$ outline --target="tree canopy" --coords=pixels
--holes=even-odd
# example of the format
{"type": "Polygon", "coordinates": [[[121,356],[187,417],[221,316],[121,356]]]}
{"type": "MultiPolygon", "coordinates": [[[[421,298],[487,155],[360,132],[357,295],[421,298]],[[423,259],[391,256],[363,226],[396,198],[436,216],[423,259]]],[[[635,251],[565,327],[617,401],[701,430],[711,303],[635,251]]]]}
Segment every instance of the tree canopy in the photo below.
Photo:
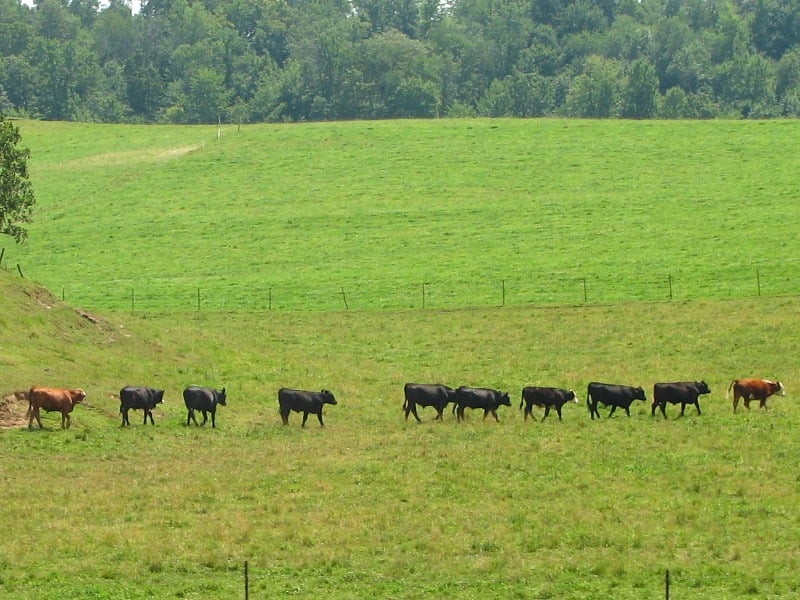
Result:
{"type": "Polygon", "coordinates": [[[297,121],[335,119],[456,116],[563,116],[613,118],[795,117],[800,113],[800,0],[239,0],[145,0],[137,13],[126,0],[113,0],[101,7],[97,0],[35,0],[33,7],[16,0],[0,0],[0,112],[37,118],[129,122],[297,121]]]}
{"type": "Polygon", "coordinates": [[[27,163],[29,153],[28,149],[19,148],[20,136],[19,132],[12,122],[0,115],[0,234],[6,234],[12,236],[18,244],[27,238],[27,230],[21,225],[30,222],[32,208],[35,202],[35,196],[30,182],[28,178],[27,163]]]}

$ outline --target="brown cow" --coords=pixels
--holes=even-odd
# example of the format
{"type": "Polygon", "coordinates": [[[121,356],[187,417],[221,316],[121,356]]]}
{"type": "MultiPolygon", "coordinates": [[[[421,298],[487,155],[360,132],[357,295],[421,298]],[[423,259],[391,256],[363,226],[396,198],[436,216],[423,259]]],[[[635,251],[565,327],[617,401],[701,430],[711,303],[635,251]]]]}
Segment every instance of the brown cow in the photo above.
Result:
{"type": "Polygon", "coordinates": [[[71,419],[70,415],[75,405],[80,402],[86,397],[86,393],[81,389],[65,389],[38,387],[32,387],[28,394],[29,407],[27,413],[29,420],[29,429],[32,429],[34,417],[39,425],[40,429],[43,428],[40,417],[40,409],[50,412],[57,411],[62,413],[62,430],[70,426],[71,419]]]}
{"type": "Polygon", "coordinates": [[[781,382],[762,379],[735,379],[731,383],[726,394],[726,400],[728,397],[732,388],[734,393],[733,407],[735,413],[740,399],[743,399],[745,407],[749,410],[749,404],[751,400],[759,400],[760,408],[766,408],[766,401],[768,397],[774,394],[781,396],[785,396],[785,391],[781,382]]]}

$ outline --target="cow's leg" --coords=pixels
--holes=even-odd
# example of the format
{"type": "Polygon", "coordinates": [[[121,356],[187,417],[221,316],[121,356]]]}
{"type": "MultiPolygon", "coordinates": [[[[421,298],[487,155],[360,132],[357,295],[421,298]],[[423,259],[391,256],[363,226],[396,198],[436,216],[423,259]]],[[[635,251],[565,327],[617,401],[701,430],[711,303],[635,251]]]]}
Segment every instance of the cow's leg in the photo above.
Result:
{"type": "Polygon", "coordinates": [[[525,406],[524,417],[524,421],[528,421],[527,420],[529,416],[535,420],[532,413],[532,407],[527,405],[525,406]]]}
{"type": "Polygon", "coordinates": [[[198,425],[196,418],[194,414],[194,409],[189,408],[191,409],[188,409],[187,420],[187,427],[193,421],[195,425],[198,425]]]}
{"type": "Polygon", "coordinates": [[[417,407],[415,403],[409,403],[410,409],[418,423],[422,421],[421,420],[419,416],[418,417],[417,407]]]}
{"type": "MultiPolygon", "coordinates": [[[[551,409],[551,407],[552,406],[548,405],[546,406],[545,407],[545,411],[542,420],[543,422],[547,417],[551,409]]],[[[559,415],[560,418],[560,408],[558,409],[559,415]]]]}
{"type": "Polygon", "coordinates": [[[300,426],[305,427],[306,425],[306,423],[309,412],[304,412],[303,414],[302,425],[300,426]]]}
{"type": "Polygon", "coordinates": [[[318,421],[319,419],[320,426],[324,427],[323,419],[322,414],[322,410],[321,408],[317,414],[318,421]]]}
{"type": "MultiPolygon", "coordinates": [[[[491,413],[494,417],[497,423],[498,422],[499,424],[499,419],[495,409],[493,409],[492,408],[491,413]]],[[[485,417],[487,415],[484,415],[484,419],[485,417]]]]}
{"type": "MultiPolygon", "coordinates": [[[[556,410],[560,421],[563,421],[562,416],[562,407],[560,406],[556,406],[556,410]]],[[[545,416],[547,416],[546,413],[545,416]]]]}
{"type": "Polygon", "coordinates": [[[205,425],[208,419],[208,414],[206,410],[202,410],[203,420],[201,424],[203,426],[205,425]]]}
{"type": "Polygon", "coordinates": [[[280,415],[284,426],[288,425],[288,419],[290,411],[289,409],[284,409],[282,406],[280,410],[280,415]]]}
{"type": "Polygon", "coordinates": [[[627,416],[630,417],[630,413],[629,406],[625,406],[624,409],[626,413],[627,416]]]}
{"type": "Polygon", "coordinates": [[[148,409],[146,410],[145,421],[145,425],[147,421],[147,416],[149,416],[150,421],[153,426],[155,424],[154,419],[152,411],[152,409],[148,409]]]}
{"type": "Polygon", "coordinates": [[[437,411],[437,416],[433,419],[436,420],[443,420],[443,414],[444,406],[438,406],[436,407],[435,407],[437,411]]]}
{"type": "Polygon", "coordinates": [[[681,402],[681,409],[680,416],[683,417],[685,412],[686,403],[685,402],[681,402]]]}
{"type": "Polygon", "coordinates": [[[660,406],[660,410],[665,420],[667,417],[665,409],[666,403],[667,402],[662,402],[659,406],[660,406]]]}
{"type": "MultiPolygon", "coordinates": [[[[212,428],[215,428],[215,410],[211,410],[213,411],[210,411],[212,426],[212,428]]],[[[204,415],[205,417],[205,412],[204,415]]],[[[205,419],[204,422],[205,424],[205,419]]]]}
{"type": "MultiPolygon", "coordinates": [[[[618,406],[614,404],[612,406],[608,416],[611,417],[614,413],[617,407],[618,406]]],[[[599,417],[599,412],[598,415],[599,417]]]]}
{"type": "Polygon", "coordinates": [[[457,422],[461,423],[464,419],[464,406],[458,405],[457,406],[457,422]]]}
{"type": "Polygon", "coordinates": [[[120,409],[122,410],[120,410],[122,417],[122,421],[121,426],[124,426],[129,424],[128,419],[128,415],[127,410],[120,409]]]}
{"type": "MultiPolygon", "coordinates": [[[[589,405],[590,415],[592,420],[594,420],[595,419],[596,405],[590,404],[589,405]]],[[[599,419],[599,412],[597,415],[599,419]]]]}
{"type": "Polygon", "coordinates": [[[29,428],[33,427],[32,426],[32,422],[34,418],[38,424],[40,429],[44,429],[40,417],[40,408],[37,406],[33,408],[30,421],[29,422],[29,428]]]}
{"type": "Polygon", "coordinates": [[[65,429],[69,428],[71,420],[70,414],[66,412],[62,412],[62,420],[61,429],[65,429]]]}
{"type": "Polygon", "coordinates": [[[695,404],[694,402],[697,412],[698,415],[701,415],[701,409],[700,411],[699,401],[697,400],[696,399],[695,404]]]}

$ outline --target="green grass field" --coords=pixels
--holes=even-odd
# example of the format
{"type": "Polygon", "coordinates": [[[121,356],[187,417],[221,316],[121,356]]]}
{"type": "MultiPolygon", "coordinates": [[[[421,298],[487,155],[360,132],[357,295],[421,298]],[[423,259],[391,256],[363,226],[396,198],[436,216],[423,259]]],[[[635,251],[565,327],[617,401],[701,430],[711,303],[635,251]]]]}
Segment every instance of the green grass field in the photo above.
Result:
{"type": "MultiPolygon", "coordinates": [[[[0,283],[0,392],[38,385],[83,387],[89,395],[64,432],[56,415],[45,416],[45,431],[15,427],[1,432],[0,598],[244,598],[243,564],[249,562],[250,598],[663,598],[665,569],[671,570],[673,598],[795,598],[800,590],[796,548],[800,500],[797,321],[800,297],[791,287],[771,289],[765,275],[763,297],[735,285],[695,287],[671,300],[626,292],[625,282],[644,266],[690,261],[701,275],[736,270],[739,259],[793,269],[790,136],[794,123],[607,123],[548,121],[446,121],[255,127],[222,132],[194,129],[23,123],[24,140],[39,152],[33,167],[41,207],[27,247],[7,248],[0,283]],[[589,161],[586,147],[639,148],[642,184],[628,170],[613,177],[604,166],[614,159],[537,170],[553,189],[603,197],[581,223],[600,223],[593,242],[571,224],[582,213],[557,192],[539,218],[570,239],[543,249],[523,235],[513,256],[513,232],[541,232],[511,207],[524,206],[536,185],[506,169],[521,156],[500,151],[527,139],[528,149],[559,162],[569,149],[589,161]],[[649,403],[635,403],[630,420],[624,414],[591,422],[585,404],[586,383],[597,380],[644,386],[650,398],[654,382],[703,378],[713,391],[700,399],[704,414],[651,418],[649,403]],[[491,386],[511,393],[498,424],[474,412],[460,425],[451,414],[438,424],[426,408],[422,425],[402,420],[402,385],[408,381],[491,386]],[[529,272],[531,261],[546,273],[609,282],[607,297],[572,300],[557,295],[521,297],[510,290],[505,308],[490,293],[470,299],[445,295],[478,272],[529,272]],[[340,403],[325,410],[326,427],[279,424],[276,393],[280,386],[333,390],[340,403]],[[527,384],[574,388],[582,404],[565,406],[564,421],[524,422],[518,408],[520,389],[527,384]],[[190,383],[228,388],[229,405],[220,409],[217,429],[186,427],[180,391],[190,383]],[[779,377],[788,396],[770,399],[771,410],[734,413],[724,393],[733,377],[779,377]],[[158,385],[167,391],[154,426],[142,426],[140,411],[123,430],[113,394],[126,384],[158,385]],[[349,296],[350,311],[334,296],[351,281],[398,281],[404,278],[430,281],[429,306],[421,311],[413,287],[405,307],[391,295],[349,296]],[[251,275],[259,288],[274,286],[275,311],[247,297],[242,264],[274,246],[275,280],[251,275]],[[279,179],[294,195],[274,214],[219,208],[222,203],[280,195],[259,188],[279,179]],[[469,141],[497,160],[459,178],[441,155],[469,141]],[[151,263],[163,293],[131,313],[129,289],[151,263]],[[382,180],[365,167],[360,188],[356,165],[392,153],[407,180],[387,170],[382,180]],[[406,242],[428,216],[449,238],[416,246],[406,242]],[[270,160],[272,178],[254,168],[271,138],[281,138],[270,160]],[[196,289],[239,292],[196,308],[196,289]],[[345,241],[346,223],[372,231],[375,242],[345,241]],[[309,293],[320,279],[333,289],[331,302],[309,293]],[[280,301],[279,275],[298,292],[293,301],[280,301]],[[296,218],[296,236],[279,244],[272,238],[296,218]],[[640,236],[609,227],[616,219],[642,228],[640,236]],[[115,285],[122,291],[120,301],[93,292],[115,285]],[[416,168],[429,173],[424,188],[407,176],[416,168]],[[55,296],[16,274],[15,262],[55,296]],[[70,307],[81,286],[88,289],[79,304],[90,316],[70,307]],[[374,261],[380,253],[394,261],[389,273],[374,261]],[[747,155],[736,169],[726,147],[747,155]],[[189,290],[186,304],[174,300],[181,285],[189,290]],[[239,235],[190,236],[210,229],[239,235]],[[654,186],[655,173],[676,185],[654,186]],[[753,225],[734,238],[735,223],[753,225]],[[306,135],[308,162],[299,160],[306,135]],[[342,160],[341,177],[328,168],[342,160]],[[161,227],[156,243],[145,234],[161,227]],[[314,166],[320,178],[303,177],[314,166]]],[[[0,422],[24,417],[24,405],[0,405],[0,422]]]]}
{"type": "Polygon", "coordinates": [[[225,129],[217,140],[217,128],[101,125],[20,122],[23,140],[32,150],[31,167],[39,202],[29,244],[21,248],[7,247],[6,265],[20,264],[26,274],[74,304],[91,309],[186,310],[192,308],[333,310],[422,307],[429,307],[452,308],[526,304],[545,305],[650,300],[755,296],[798,293],[800,259],[793,228],[799,217],[797,173],[800,161],[793,147],[800,125],[793,121],[747,122],[659,122],[532,120],[445,120],[266,125],[225,129]]]}

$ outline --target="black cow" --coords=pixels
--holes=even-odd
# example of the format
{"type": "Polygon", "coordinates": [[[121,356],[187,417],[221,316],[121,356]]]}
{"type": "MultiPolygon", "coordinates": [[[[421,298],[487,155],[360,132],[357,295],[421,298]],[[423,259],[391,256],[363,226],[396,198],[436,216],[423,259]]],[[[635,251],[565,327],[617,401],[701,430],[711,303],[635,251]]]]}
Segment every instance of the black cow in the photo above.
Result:
{"type": "Polygon", "coordinates": [[[207,413],[211,414],[212,427],[215,427],[215,414],[218,405],[226,406],[226,389],[218,390],[212,388],[193,386],[189,386],[183,392],[184,401],[188,410],[187,421],[187,427],[193,420],[196,426],[198,424],[194,414],[195,410],[201,411],[203,415],[203,421],[201,425],[205,425],[207,421],[207,413]]]}
{"type": "Polygon", "coordinates": [[[674,404],[681,404],[681,410],[680,415],[683,416],[687,404],[694,404],[699,416],[701,413],[698,400],[700,394],[709,394],[710,390],[707,384],[703,381],[697,381],[693,382],[658,383],[654,384],[654,391],[651,416],[654,416],[658,407],[665,419],[666,417],[665,407],[667,403],[674,404]]]}
{"type": "Polygon", "coordinates": [[[284,425],[288,425],[288,418],[291,411],[299,412],[303,412],[302,426],[305,427],[308,415],[315,413],[319,421],[320,425],[324,427],[322,412],[324,404],[336,405],[337,402],[333,394],[329,391],[324,389],[319,392],[282,388],[278,391],[279,411],[284,425]]]}
{"type": "Polygon", "coordinates": [[[142,409],[144,412],[144,424],[145,426],[149,415],[150,423],[154,425],[154,421],[152,411],[158,404],[163,402],[164,390],[138,386],[126,386],[120,390],[120,413],[122,416],[122,426],[130,425],[128,414],[129,409],[142,409]]]}
{"type": "Polygon", "coordinates": [[[560,420],[562,420],[562,415],[561,410],[563,405],[568,402],[578,403],[577,396],[574,391],[550,387],[539,387],[529,386],[523,388],[520,405],[521,410],[524,401],[525,405],[524,420],[531,416],[535,421],[536,419],[532,412],[533,406],[537,406],[546,409],[542,421],[547,417],[551,409],[555,408],[560,420]]]}
{"type": "Polygon", "coordinates": [[[484,420],[490,412],[494,417],[497,422],[500,422],[496,410],[500,405],[511,406],[508,393],[488,388],[476,388],[465,386],[461,386],[455,392],[455,407],[458,423],[464,419],[464,408],[480,409],[484,410],[484,420]]]}
{"type": "Polygon", "coordinates": [[[404,387],[404,401],[403,408],[406,421],[411,412],[418,422],[422,422],[417,412],[417,406],[423,407],[430,406],[436,408],[437,414],[434,420],[441,420],[443,417],[443,412],[449,402],[455,402],[455,390],[448,386],[440,384],[421,384],[407,383],[404,387]]]}
{"type": "Polygon", "coordinates": [[[591,382],[588,386],[587,397],[587,405],[590,411],[591,418],[601,418],[597,408],[598,402],[606,406],[612,406],[608,416],[612,416],[617,407],[623,408],[630,417],[630,406],[633,400],[639,400],[646,401],[646,397],[643,388],[621,385],[607,384],[595,382],[591,382]]]}

